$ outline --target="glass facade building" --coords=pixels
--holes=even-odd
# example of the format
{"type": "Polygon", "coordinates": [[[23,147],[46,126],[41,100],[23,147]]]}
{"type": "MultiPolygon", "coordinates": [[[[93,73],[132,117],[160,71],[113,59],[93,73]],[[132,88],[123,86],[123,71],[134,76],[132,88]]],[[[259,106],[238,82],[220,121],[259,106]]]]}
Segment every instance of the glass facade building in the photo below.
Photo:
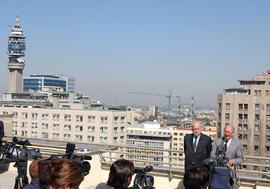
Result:
{"type": "Polygon", "coordinates": [[[23,80],[23,90],[24,92],[35,91],[42,91],[45,89],[43,88],[54,87],[58,87],[62,88],[64,92],[74,92],[75,87],[75,83],[73,78],[65,76],[59,75],[30,75],[30,77],[25,77],[23,80]]]}

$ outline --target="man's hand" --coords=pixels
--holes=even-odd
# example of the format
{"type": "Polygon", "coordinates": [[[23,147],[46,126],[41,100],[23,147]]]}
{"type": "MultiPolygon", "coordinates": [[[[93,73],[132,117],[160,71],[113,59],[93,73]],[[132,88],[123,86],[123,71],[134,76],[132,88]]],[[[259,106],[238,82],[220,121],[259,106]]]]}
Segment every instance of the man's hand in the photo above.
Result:
{"type": "Polygon", "coordinates": [[[229,160],[229,164],[232,166],[234,163],[234,161],[233,160],[229,160]]]}

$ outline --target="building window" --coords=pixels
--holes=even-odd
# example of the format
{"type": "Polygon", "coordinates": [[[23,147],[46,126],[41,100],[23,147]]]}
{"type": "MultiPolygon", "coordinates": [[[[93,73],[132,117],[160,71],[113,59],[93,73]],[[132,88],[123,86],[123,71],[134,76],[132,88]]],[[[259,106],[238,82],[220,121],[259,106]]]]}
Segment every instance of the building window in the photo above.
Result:
{"type": "Polygon", "coordinates": [[[47,132],[42,132],[42,138],[44,139],[48,139],[48,135],[49,136],[47,132]]]}
{"type": "Polygon", "coordinates": [[[87,141],[90,142],[94,142],[95,138],[94,136],[87,136],[87,141]]]}
{"type": "Polygon", "coordinates": [[[113,137],[113,142],[117,142],[118,137],[117,139],[117,137],[113,137]]]}
{"type": "Polygon", "coordinates": [[[13,112],[13,118],[17,119],[18,117],[18,112],[13,112]]]}
{"type": "Polygon", "coordinates": [[[255,131],[259,131],[259,125],[255,125],[254,128],[255,131]]]}
{"type": "Polygon", "coordinates": [[[254,141],[257,142],[259,141],[259,135],[254,135],[254,141]]]}
{"type": "Polygon", "coordinates": [[[118,116],[114,116],[114,123],[117,123],[118,121],[118,116]]]}
{"type": "Polygon", "coordinates": [[[125,116],[121,116],[121,123],[124,123],[125,119],[125,116]]]}
{"type": "Polygon", "coordinates": [[[239,120],[242,120],[243,118],[243,114],[239,114],[238,117],[239,115],[239,120]]]}
{"type": "Polygon", "coordinates": [[[27,131],[21,131],[21,136],[23,137],[27,137],[27,131]]]}
{"type": "Polygon", "coordinates": [[[95,131],[95,127],[93,126],[88,126],[88,132],[94,133],[95,131]]]}
{"type": "Polygon", "coordinates": [[[243,130],[248,130],[248,125],[247,124],[243,124],[243,130]]]}
{"type": "Polygon", "coordinates": [[[247,151],[247,145],[243,145],[243,151],[247,151]]]}
{"type": "Polygon", "coordinates": [[[48,116],[50,115],[46,114],[42,114],[42,120],[48,120],[48,116]]]}
{"type": "Polygon", "coordinates": [[[266,135],[266,142],[270,142],[270,135],[266,135]]]}
{"type": "Polygon", "coordinates": [[[260,104],[255,104],[255,110],[259,110],[260,108],[260,104]]]}
{"type": "Polygon", "coordinates": [[[238,134],[238,139],[241,140],[242,140],[242,134],[238,134]]]}
{"type": "Polygon", "coordinates": [[[31,125],[32,130],[33,129],[37,129],[38,128],[38,124],[36,122],[32,122],[31,125]]]}
{"type": "Polygon", "coordinates": [[[53,124],[52,129],[55,130],[59,130],[60,129],[60,125],[58,124],[53,124]]]}
{"type": "Polygon", "coordinates": [[[270,104],[266,104],[266,110],[270,110],[270,104]]]}
{"type": "Polygon", "coordinates": [[[270,115],[266,115],[266,120],[269,121],[270,121],[270,115]]]}
{"type": "Polygon", "coordinates": [[[88,116],[88,122],[94,123],[95,121],[95,116],[88,116]]]}
{"type": "Polygon", "coordinates": [[[248,114],[244,114],[244,120],[247,120],[248,118],[248,114]]]}
{"type": "Polygon", "coordinates": [[[225,114],[225,119],[230,119],[230,114],[228,113],[225,114]]]}
{"type": "Polygon", "coordinates": [[[254,166],[253,169],[254,171],[258,171],[258,166],[254,166]]]}
{"type": "Polygon", "coordinates": [[[124,140],[124,136],[120,136],[120,141],[123,142],[124,140]]]}
{"type": "Polygon", "coordinates": [[[81,125],[77,125],[76,127],[76,131],[83,131],[83,126],[81,125]]]}
{"type": "Polygon", "coordinates": [[[36,113],[32,113],[32,119],[35,120],[38,118],[38,114],[36,113]]]}
{"type": "Polygon", "coordinates": [[[22,119],[27,119],[28,118],[28,114],[26,112],[22,112],[22,119]]]}
{"type": "Polygon", "coordinates": [[[238,124],[238,130],[241,131],[242,129],[242,124],[238,124]]]}
{"type": "Polygon", "coordinates": [[[114,127],[114,133],[117,133],[118,131],[118,127],[114,127]]]}
{"type": "Polygon", "coordinates": [[[125,129],[125,127],[121,127],[120,129],[121,133],[124,133],[125,129]]]}
{"type": "Polygon", "coordinates": [[[21,128],[27,128],[27,122],[21,122],[21,128]]]}
{"type": "Polygon", "coordinates": [[[230,103],[226,103],[226,110],[229,110],[230,108],[230,103]]]}
{"type": "Polygon", "coordinates": [[[42,123],[42,129],[48,129],[48,123],[42,123]]]}
{"type": "Polygon", "coordinates": [[[71,125],[64,125],[64,130],[66,131],[70,131],[71,129],[71,125]]]}
{"type": "Polygon", "coordinates": [[[77,115],[76,117],[76,121],[79,122],[83,122],[83,116],[81,115],[77,115]]]}
{"type": "Polygon", "coordinates": [[[266,96],[269,96],[270,92],[269,94],[269,90],[266,90],[266,96]]]}
{"type": "Polygon", "coordinates": [[[243,110],[243,104],[239,104],[238,107],[239,105],[239,110],[243,110]]]}
{"type": "Polygon", "coordinates": [[[259,114],[255,114],[255,121],[258,121],[260,119],[260,115],[259,114]]]}
{"type": "Polygon", "coordinates": [[[17,130],[12,130],[12,134],[13,136],[17,136],[17,130]]]}
{"type": "Polygon", "coordinates": [[[18,126],[18,122],[16,121],[12,121],[12,127],[17,127],[18,126]]]}
{"type": "Polygon", "coordinates": [[[31,131],[31,137],[36,138],[37,138],[37,131],[31,131]]]}
{"type": "Polygon", "coordinates": [[[103,133],[107,133],[108,128],[106,127],[100,127],[100,132],[103,133]]]}
{"type": "Polygon", "coordinates": [[[248,140],[248,135],[247,134],[243,134],[243,140],[248,140]]]}
{"type": "Polygon", "coordinates": [[[59,134],[57,133],[53,133],[52,136],[53,139],[59,139],[59,134]]]}
{"type": "Polygon", "coordinates": [[[107,123],[108,119],[108,117],[104,116],[100,117],[101,124],[102,123],[107,123]]]}
{"type": "Polygon", "coordinates": [[[248,104],[244,104],[244,110],[248,110],[248,104]]]}
{"type": "Polygon", "coordinates": [[[64,140],[70,140],[71,139],[71,135],[69,134],[64,134],[64,140]]]}
{"type": "Polygon", "coordinates": [[[65,114],[64,117],[64,121],[71,121],[71,115],[67,114],[65,114]]]}
{"type": "Polygon", "coordinates": [[[58,114],[53,114],[53,121],[59,121],[60,115],[58,114]]]}
{"type": "Polygon", "coordinates": [[[82,135],[75,135],[75,140],[78,141],[82,141],[83,137],[82,135]]]}
{"type": "Polygon", "coordinates": [[[270,152],[270,146],[266,146],[266,151],[269,152],[270,152]]]}
{"type": "Polygon", "coordinates": [[[270,126],[268,125],[266,125],[266,131],[269,132],[270,132],[270,126]]]}

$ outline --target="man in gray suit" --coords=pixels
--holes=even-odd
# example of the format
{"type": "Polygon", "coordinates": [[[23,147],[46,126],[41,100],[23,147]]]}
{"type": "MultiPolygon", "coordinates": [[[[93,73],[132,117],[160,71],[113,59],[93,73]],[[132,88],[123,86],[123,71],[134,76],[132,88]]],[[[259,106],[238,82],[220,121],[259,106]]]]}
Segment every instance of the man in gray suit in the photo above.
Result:
{"type": "Polygon", "coordinates": [[[217,146],[221,145],[224,146],[224,150],[226,151],[226,156],[229,160],[228,164],[229,163],[232,166],[241,164],[243,160],[242,146],[239,140],[238,140],[233,137],[234,129],[232,125],[226,125],[224,129],[224,137],[220,138],[219,138],[214,142],[210,157],[214,159],[216,158],[216,156],[217,146]]]}
{"type": "Polygon", "coordinates": [[[225,155],[229,160],[229,162],[228,162],[232,169],[231,175],[232,173],[233,183],[232,188],[234,189],[238,189],[239,187],[239,185],[237,183],[238,178],[235,165],[236,166],[242,163],[243,159],[242,146],[239,140],[238,140],[233,137],[234,131],[234,129],[232,125],[226,125],[224,129],[224,137],[220,138],[219,138],[214,142],[212,150],[210,156],[211,158],[216,159],[216,155],[217,147],[220,145],[224,147],[225,155]]]}

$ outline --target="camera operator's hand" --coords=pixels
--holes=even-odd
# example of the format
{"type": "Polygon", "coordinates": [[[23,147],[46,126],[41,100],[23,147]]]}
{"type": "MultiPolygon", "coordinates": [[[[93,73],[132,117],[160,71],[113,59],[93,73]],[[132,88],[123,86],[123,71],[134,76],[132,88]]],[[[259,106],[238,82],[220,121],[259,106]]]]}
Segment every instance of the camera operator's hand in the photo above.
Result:
{"type": "Polygon", "coordinates": [[[234,163],[234,161],[233,160],[229,160],[229,164],[232,166],[234,163]]]}

